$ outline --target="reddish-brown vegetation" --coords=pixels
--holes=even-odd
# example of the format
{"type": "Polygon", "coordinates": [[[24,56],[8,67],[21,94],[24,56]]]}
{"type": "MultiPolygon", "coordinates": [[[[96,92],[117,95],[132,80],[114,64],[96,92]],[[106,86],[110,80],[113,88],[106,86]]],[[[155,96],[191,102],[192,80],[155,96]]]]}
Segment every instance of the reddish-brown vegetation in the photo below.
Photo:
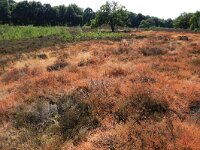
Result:
{"type": "MultiPolygon", "coordinates": [[[[15,59],[6,66],[0,77],[0,149],[9,149],[13,148],[22,149],[69,149],[85,150],[96,149],[100,150],[129,149],[200,149],[200,56],[200,37],[198,34],[184,33],[188,40],[179,40],[182,34],[174,32],[152,31],[134,33],[141,38],[135,38],[119,41],[113,41],[97,40],[80,42],[59,46],[44,48],[35,52],[24,53],[17,59],[15,59]],[[53,113],[46,118],[40,118],[46,111],[55,108],[59,108],[58,112],[53,113]],[[42,131],[34,132],[35,126],[42,131]]],[[[1,57],[8,58],[18,58],[13,54],[9,54],[1,57]]]]}

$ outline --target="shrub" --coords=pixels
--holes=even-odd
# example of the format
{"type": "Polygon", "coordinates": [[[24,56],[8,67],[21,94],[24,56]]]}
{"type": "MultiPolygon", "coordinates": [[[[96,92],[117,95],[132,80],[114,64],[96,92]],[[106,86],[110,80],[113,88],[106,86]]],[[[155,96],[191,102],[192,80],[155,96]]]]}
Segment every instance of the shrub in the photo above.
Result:
{"type": "Polygon", "coordinates": [[[179,36],[178,38],[180,39],[178,40],[187,41],[190,39],[186,36],[179,36]]]}
{"type": "Polygon", "coordinates": [[[189,105],[189,109],[191,114],[193,114],[200,113],[200,101],[196,100],[197,101],[192,101],[189,105]]]}
{"type": "Polygon", "coordinates": [[[192,60],[192,63],[195,65],[200,65],[200,58],[196,58],[192,60]]]}
{"type": "Polygon", "coordinates": [[[116,118],[118,122],[125,122],[129,119],[134,120],[138,122],[140,122],[143,120],[151,118],[154,119],[158,120],[162,119],[164,115],[168,110],[168,104],[165,102],[159,99],[155,99],[149,92],[145,92],[143,93],[139,93],[135,95],[135,94],[121,106],[121,107],[116,113],[116,118]]]}
{"type": "Polygon", "coordinates": [[[190,46],[191,46],[195,47],[199,45],[196,43],[191,43],[190,46]]]}
{"type": "Polygon", "coordinates": [[[127,75],[127,71],[121,68],[122,67],[118,67],[116,68],[112,68],[111,71],[110,69],[108,73],[109,77],[115,77],[126,76],[127,75]]]}
{"type": "Polygon", "coordinates": [[[49,57],[45,54],[39,54],[35,56],[38,58],[41,59],[47,59],[49,57]]]}
{"type": "Polygon", "coordinates": [[[82,67],[94,64],[96,63],[95,60],[91,59],[87,59],[89,60],[81,60],[78,64],[79,67],[82,67]]]}
{"type": "Polygon", "coordinates": [[[6,58],[2,59],[1,57],[0,62],[0,75],[5,72],[5,68],[7,67],[9,61],[12,61],[10,59],[6,58]]]}
{"type": "Polygon", "coordinates": [[[25,128],[32,132],[42,132],[49,126],[55,122],[52,122],[51,117],[56,115],[57,114],[56,109],[57,109],[54,103],[52,104],[49,100],[48,102],[48,98],[42,97],[36,97],[29,100],[33,102],[31,102],[28,104],[24,104],[16,108],[14,113],[12,115],[13,119],[13,123],[16,128],[25,128]]]}
{"type": "Polygon", "coordinates": [[[59,113],[61,117],[60,117],[59,121],[61,128],[63,134],[66,139],[70,139],[73,138],[79,134],[79,130],[82,128],[96,128],[98,124],[98,122],[92,114],[92,110],[90,106],[80,101],[79,98],[74,95],[68,95],[62,97],[57,104],[58,108],[58,113],[59,113]]]}
{"type": "Polygon", "coordinates": [[[47,134],[57,135],[61,135],[65,141],[70,139],[75,140],[77,144],[81,139],[80,137],[84,137],[82,133],[79,132],[83,129],[85,129],[84,135],[86,135],[86,131],[93,129],[99,126],[99,121],[95,117],[92,112],[91,107],[87,104],[81,101],[76,95],[76,93],[69,95],[65,95],[58,98],[53,99],[48,97],[40,96],[30,99],[29,102],[17,107],[14,111],[11,116],[12,123],[15,128],[19,130],[23,128],[29,132],[34,134],[35,136],[42,137],[47,134]]]}
{"type": "Polygon", "coordinates": [[[130,50],[130,48],[123,46],[119,46],[119,48],[117,49],[112,51],[113,54],[115,55],[128,54],[130,50]]]}
{"type": "Polygon", "coordinates": [[[41,74],[41,71],[37,68],[33,68],[31,69],[26,66],[27,67],[25,67],[18,69],[12,69],[12,70],[7,72],[7,73],[3,75],[2,80],[4,82],[12,82],[17,81],[22,78],[25,77],[37,76],[37,75],[41,74]]]}
{"type": "Polygon", "coordinates": [[[143,39],[148,37],[145,35],[138,35],[134,37],[136,38],[134,39],[143,39]]]}
{"type": "Polygon", "coordinates": [[[200,54],[200,49],[198,49],[191,52],[194,54],[200,54]]]}
{"type": "Polygon", "coordinates": [[[153,47],[149,47],[147,48],[142,48],[141,51],[144,56],[150,56],[163,55],[167,53],[167,51],[162,49],[163,48],[153,47]]]}
{"type": "Polygon", "coordinates": [[[66,63],[68,62],[61,61],[60,61],[56,62],[56,63],[52,65],[47,67],[47,71],[51,72],[52,71],[58,71],[63,69],[70,64],[66,63]]]}

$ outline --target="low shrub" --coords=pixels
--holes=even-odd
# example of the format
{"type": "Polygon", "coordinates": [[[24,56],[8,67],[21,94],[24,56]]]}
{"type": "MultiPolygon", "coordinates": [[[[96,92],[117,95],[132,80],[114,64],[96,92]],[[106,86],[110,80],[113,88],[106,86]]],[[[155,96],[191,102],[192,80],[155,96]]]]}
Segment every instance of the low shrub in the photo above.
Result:
{"type": "Polygon", "coordinates": [[[49,57],[45,54],[39,54],[35,56],[37,57],[35,58],[43,59],[47,59],[49,57]]]}
{"type": "Polygon", "coordinates": [[[191,114],[193,114],[200,113],[200,100],[198,101],[197,99],[196,101],[192,101],[189,105],[189,109],[191,114]]]}
{"type": "Polygon", "coordinates": [[[143,39],[148,37],[145,35],[138,35],[134,37],[136,38],[134,39],[143,39]]]}
{"type": "Polygon", "coordinates": [[[112,51],[113,54],[115,55],[128,54],[130,50],[130,48],[123,46],[119,46],[119,48],[117,49],[112,51]]]}
{"type": "Polygon", "coordinates": [[[195,65],[200,65],[200,58],[196,58],[192,60],[192,63],[195,65]]]}
{"type": "Polygon", "coordinates": [[[41,97],[36,97],[31,99],[30,98],[30,103],[24,104],[16,108],[13,114],[12,113],[13,120],[12,118],[13,124],[14,126],[19,129],[20,128],[25,128],[32,132],[42,132],[49,126],[54,123],[51,119],[54,119],[51,117],[54,117],[57,113],[57,109],[55,103],[52,104],[48,99],[49,98],[41,97]]]}
{"type": "Polygon", "coordinates": [[[144,56],[150,56],[163,55],[167,53],[167,51],[162,49],[163,48],[153,47],[149,47],[147,48],[142,48],[141,51],[144,56]]]}
{"type": "Polygon", "coordinates": [[[127,71],[123,69],[120,67],[116,68],[114,68],[108,72],[109,77],[116,77],[123,76],[127,75],[127,71]]]}
{"type": "Polygon", "coordinates": [[[82,67],[94,64],[96,63],[95,60],[91,59],[87,59],[89,60],[81,60],[78,64],[79,67],[82,67]]]}
{"type": "Polygon", "coordinates": [[[2,81],[5,82],[12,82],[17,81],[24,77],[27,77],[36,76],[42,73],[41,72],[38,68],[33,68],[31,69],[26,66],[27,67],[25,67],[18,69],[13,69],[9,71],[2,76],[2,81]]]}
{"type": "Polygon", "coordinates": [[[200,54],[200,49],[198,49],[191,52],[194,54],[200,54]]]}
{"type": "Polygon", "coordinates": [[[179,36],[178,39],[184,41],[188,41],[190,39],[186,36],[179,36]]]}
{"type": "Polygon", "coordinates": [[[22,105],[17,107],[11,115],[11,120],[14,127],[19,130],[26,129],[29,133],[33,134],[39,138],[39,139],[43,137],[47,134],[56,135],[62,136],[63,140],[70,140],[70,139],[74,140],[76,144],[80,142],[86,135],[87,131],[94,129],[99,126],[99,122],[93,114],[92,109],[89,105],[81,101],[74,92],[73,94],[61,96],[61,97],[53,99],[48,97],[40,96],[31,99],[26,103],[22,105]],[[82,130],[84,129],[84,135],[82,130]]]}
{"type": "Polygon", "coordinates": [[[140,121],[147,119],[152,119],[158,120],[162,119],[164,115],[168,110],[168,104],[165,102],[159,99],[155,99],[151,94],[152,93],[145,92],[143,93],[134,94],[130,99],[126,101],[116,113],[116,118],[118,122],[125,122],[128,120],[134,120],[138,122],[142,122],[140,121]]]}
{"type": "Polygon", "coordinates": [[[196,43],[191,43],[190,46],[191,46],[195,47],[199,45],[196,43]]]}
{"type": "Polygon", "coordinates": [[[56,62],[52,65],[47,67],[47,71],[51,72],[54,71],[58,71],[63,69],[67,66],[70,65],[66,62],[62,61],[58,61],[56,62]]]}
{"type": "Polygon", "coordinates": [[[0,75],[4,73],[7,66],[8,66],[8,62],[12,61],[8,58],[6,58],[2,59],[1,57],[0,62],[0,75]]]}
{"type": "Polygon", "coordinates": [[[64,136],[64,138],[68,139],[72,139],[73,138],[79,134],[79,130],[83,128],[95,128],[98,126],[98,122],[96,118],[92,115],[92,110],[90,106],[82,102],[74,95],[68,95],[62,97],[57,104],[58,108],[58,113],[60,114],[60,118],[59,121],[62,132],[64,136]]]}

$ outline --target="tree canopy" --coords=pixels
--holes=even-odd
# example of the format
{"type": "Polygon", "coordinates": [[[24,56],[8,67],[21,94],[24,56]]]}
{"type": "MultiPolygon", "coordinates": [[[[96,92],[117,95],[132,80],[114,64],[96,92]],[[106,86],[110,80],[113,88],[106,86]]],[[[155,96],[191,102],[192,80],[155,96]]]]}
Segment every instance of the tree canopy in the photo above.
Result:
{"type": "Polygon", "coordinates": [[[0,18],[0,23],[8,23],[10,19],[10,9],[8,0],[0,0],[0,16],[1,20],[0,18]]]}
{"type": "Polygon", "coordinates": [[[192,30],[196,30],[200,29],[200,12],[198,11],[194,14],[193,15],[190,19],[190,29],[192,30]]]}
{"type": "Polygon", "coordinates": [[[122,26],[126,25],[126,23],[128,19],[127,11],[125,7],[120,5],[119,6],[117,2],[106,2],[106,4],[101,6],[99,11],[97,11],[95,19],[93,21],[93,26],[95,27],[100,26],[104,24],[106,24],[110,25],[112,31],[114,32],[117,25],[118,26],[122,26]]]}
{"type": "Polygon", "coordinates": [[[182,13],[181,15],[174,20],[174,26],[175,28],[179,28],[188,29],[190,26],[190,20],[193,14],[191,13],[182,13]]]}
{"type": "Polygon", "coordinates": [[[83,24],[90,25],[91,24],[91,20],[95,18],[95,12],[92,12],[94,11],[90,8],[86,8],[84,11],[83,16],[83,24]]]}

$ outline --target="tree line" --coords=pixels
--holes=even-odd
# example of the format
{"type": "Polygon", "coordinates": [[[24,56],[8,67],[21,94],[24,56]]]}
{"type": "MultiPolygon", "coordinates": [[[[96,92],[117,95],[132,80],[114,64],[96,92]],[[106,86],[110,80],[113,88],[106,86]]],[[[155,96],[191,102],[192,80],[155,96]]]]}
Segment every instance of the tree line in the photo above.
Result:
{"type": "Polygon", "coordinates": [[[90,22],[90,20],[94,19],[95,15],[95,14],[91,8],[88,8],[83,11],[83,9],[79,7],[75,4],[70,4],[70,5],[66,7],[65,5],[56,6],[52,7],[50,4],[46,4],[42,5],[40,2],[30,1],[32,2],[24,1],[16,3],[15,1],[11,0],[0,0],[0,23],[3,24],[24,25],[45,26],[53,26],[57,25],[64,26],[64,25],[71,26],[76,26],[80,25],[81,26],[90,22]]]}
{"type": "Polygon", "coordinates": [[[49,4],[42,4],[39,2],[32,1],[30,2],[26,1],[18,2],[18,3],[13,0],[0,0],[0,24],[24,25],[45,26],[65,26],[63,25],[72,26],[83,26],[85,25],[95,27],[99,26],[103,24],[109,24],[113,32],[116,26],[127,26],[133,28],[146,28],[155,27],[174,28],[178,28],[196,30],[200,30],[200,12],[198,11],[195,13],[184,13],[180,15],[180,16],[173,20],[169,18],[165,20],[160,18],[142,15],[127,11],[125,7],[117,4],[116,2],[108,2],[104,5],[102,5],[99,11],[95,12],[91,8],[87,8],[84,10],[75,4],[71,4],[67,6],[64,5],[54,6],[53,7],[49,4]]]}

